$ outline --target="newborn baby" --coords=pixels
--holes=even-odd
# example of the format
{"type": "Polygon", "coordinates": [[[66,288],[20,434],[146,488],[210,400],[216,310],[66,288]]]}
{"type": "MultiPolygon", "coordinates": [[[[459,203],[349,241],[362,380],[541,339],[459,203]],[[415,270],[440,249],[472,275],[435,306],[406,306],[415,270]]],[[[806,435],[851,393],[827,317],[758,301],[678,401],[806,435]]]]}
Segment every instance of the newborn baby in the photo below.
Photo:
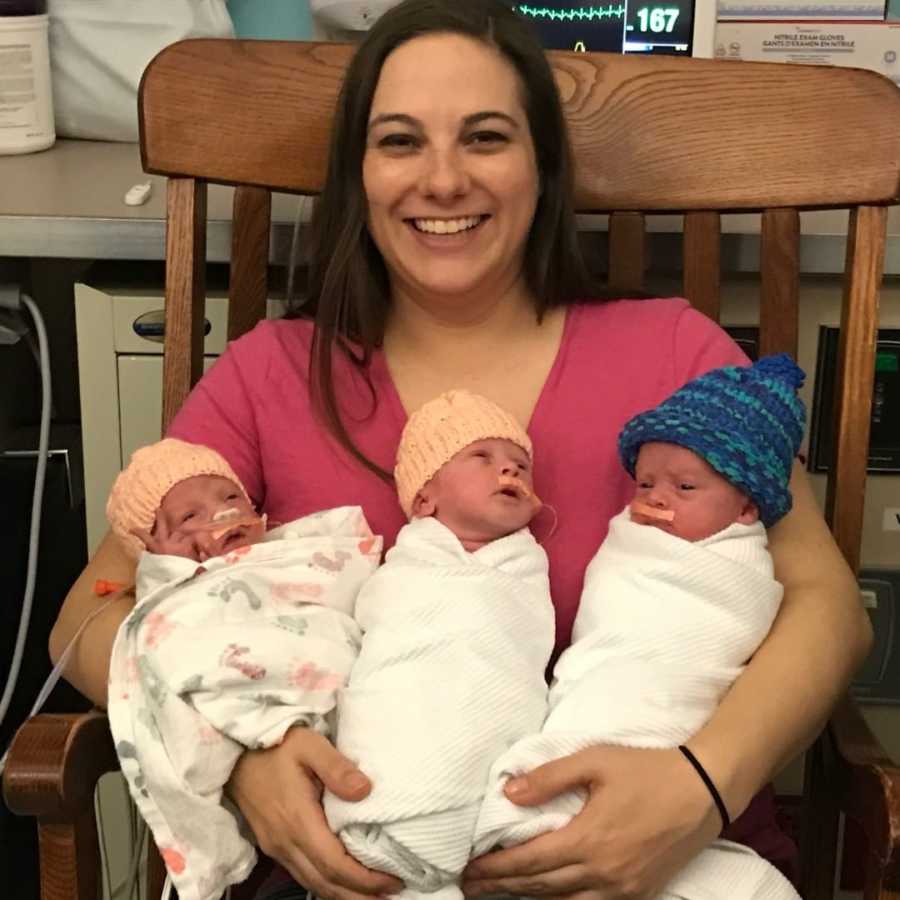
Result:
{"type": "MultiPolygon", "coordinates": [[[[496,845],[511,846],[567,824],[581,809],[587,797],[582,791],[563,794],[538,809],[514,806],[502,792],[506,779],[598,743],[649,748],[679,747],[701,729],[768,632],[783,596],[767,549],[766,530],[790,509],[789,477],[803,434],[805,411],[796,394],[804,375],[786,355],[766,358],[751,367],[727,367],[710,372],[685,385],[656,408],[640,414],[626,424],[619,438],[619,456],[636,483],[633,502],[610,522],[609,533],[588,568],[571,644],[555,666],[548,717],[540,733],[526,737],[496,762],[477,828],[475,853],[484,853],[496,845]]],[[[777,869],[745,847],[718,840],[677,874],[660,896],[674,900],[787,900],[798,895],[777,869]]],[[[728,811],[721,805],[723,824],[727,825],[728,811]]]]}
{"type": "Polygon", "coordinates": [[[352,612],[358,590],[378,565],[382,541],[371,533],[359,507],[348,507],[308,516],[266,533],[264,516],[259,518],[236,474],[219,454],[208,448],[168,439],[136,452],[112,489],[107,511],[113,530],[138,562],[135,607],[118,631],[110,663],[109,719],[122,770],[140,812],[148,824],[181,900],[218,900],[227,886],[245,879],[256,861],[255,850],[241,834],[236,816],[223,806],[222,789],[243,749],[269,747],[280,742],[289,728],[300,725],[329,734],[338,690],[345,683],[361,640],[352,612]]]}
{"type": "Polygon", "coordinates": [[[327,820],[353,856],[369,867],[395,874],[407,884],[404,898],[420,893],[462,897],[456,882],[470,855],[474,828],[492,761],[518,738],[539,729],[546,712],[545,670],[554,641],[554,614],[550,599],[547,557],[526,527],[540,507],[532,484],[532,442],[513,417],[486,399],[463,391],[450,391],[425,405],[409,419],[401,440],[395,472],[400,504],[411,520],[359,596],[355,616],[363,631],[362,648],[339,704],[337,747],[370,776],[374,788],[366,799],[353,803],[325,794],[327,820]]]}

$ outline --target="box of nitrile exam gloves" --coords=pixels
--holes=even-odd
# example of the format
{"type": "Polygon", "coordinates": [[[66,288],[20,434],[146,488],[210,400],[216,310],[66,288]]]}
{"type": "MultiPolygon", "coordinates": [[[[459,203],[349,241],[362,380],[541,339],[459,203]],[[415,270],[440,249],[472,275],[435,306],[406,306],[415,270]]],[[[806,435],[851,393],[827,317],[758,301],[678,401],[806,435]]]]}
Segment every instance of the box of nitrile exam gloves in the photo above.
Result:
{"type": "Polygon", "coordinates": [[[900,22],[863,23],[859,22],[729,22],[717,23],[715,56],[725,59],[835,65],[871,69],[887,76],[900,86],[900,65],[897,58],[900,53],[900,22]]]}
{"type": "Polygon", "coordinates": [[[717,0],[717,17],[720,21],[731,20],[753,21],[770,20],[864,21],[868,20],[881,21],[885,16],[885,0],[717,0]]]}

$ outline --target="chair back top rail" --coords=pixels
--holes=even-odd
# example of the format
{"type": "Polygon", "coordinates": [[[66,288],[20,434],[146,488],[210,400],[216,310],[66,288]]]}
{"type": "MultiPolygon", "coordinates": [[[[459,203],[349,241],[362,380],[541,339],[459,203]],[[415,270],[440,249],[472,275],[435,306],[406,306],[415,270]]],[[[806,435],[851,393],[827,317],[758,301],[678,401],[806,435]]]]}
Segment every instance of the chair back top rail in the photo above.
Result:
{"type": "MultiPolygon", "coordinates": [[[[784,207],[821,208],[891,203],[900,191],[900,92],[890,80],[874,72],[844,68],[557,51],[550,54],[575,149],[577,208],[584,212],[626,211],[755,210],[784,207]]],[[[147,172],[301,193],[317,193],[323,184],[334,105],[353,47],[347,44],[193,39],[170,45],[149,64],[141,84],[142,161],[147,172]],[[227,147],[229,152],[209,154],[210,146],[227,147]]]]}

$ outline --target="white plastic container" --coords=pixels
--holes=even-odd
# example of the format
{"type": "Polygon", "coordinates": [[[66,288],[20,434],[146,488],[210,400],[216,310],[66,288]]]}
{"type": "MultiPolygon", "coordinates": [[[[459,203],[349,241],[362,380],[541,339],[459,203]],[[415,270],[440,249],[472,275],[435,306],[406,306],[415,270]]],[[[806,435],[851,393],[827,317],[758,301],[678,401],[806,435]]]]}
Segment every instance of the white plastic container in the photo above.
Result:
{"type": "Polygon", "coordinates": [[[45,3],[40,0],[0,0],[0,155],[21,154],[42,150],[54,145],[55,137],[48,42],[48,20],[45,3]]]}

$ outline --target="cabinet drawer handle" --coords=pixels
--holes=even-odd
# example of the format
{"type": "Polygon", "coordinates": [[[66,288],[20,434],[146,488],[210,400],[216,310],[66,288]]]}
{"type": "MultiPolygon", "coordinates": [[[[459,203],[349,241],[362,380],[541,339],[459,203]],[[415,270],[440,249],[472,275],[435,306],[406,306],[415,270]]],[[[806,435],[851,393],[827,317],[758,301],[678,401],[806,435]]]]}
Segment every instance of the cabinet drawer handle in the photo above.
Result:
{"type": "MultiPolygon", "coordinates": [[[[162,343],[165,335],[164,310],[154,310],[143,314],[134,320],[132,327],[137,336],[155,342],[162,343]]],[[[211,330],[211,324],[208,319],[204,319],[204,336],[208,336],[211,330]]]]}

